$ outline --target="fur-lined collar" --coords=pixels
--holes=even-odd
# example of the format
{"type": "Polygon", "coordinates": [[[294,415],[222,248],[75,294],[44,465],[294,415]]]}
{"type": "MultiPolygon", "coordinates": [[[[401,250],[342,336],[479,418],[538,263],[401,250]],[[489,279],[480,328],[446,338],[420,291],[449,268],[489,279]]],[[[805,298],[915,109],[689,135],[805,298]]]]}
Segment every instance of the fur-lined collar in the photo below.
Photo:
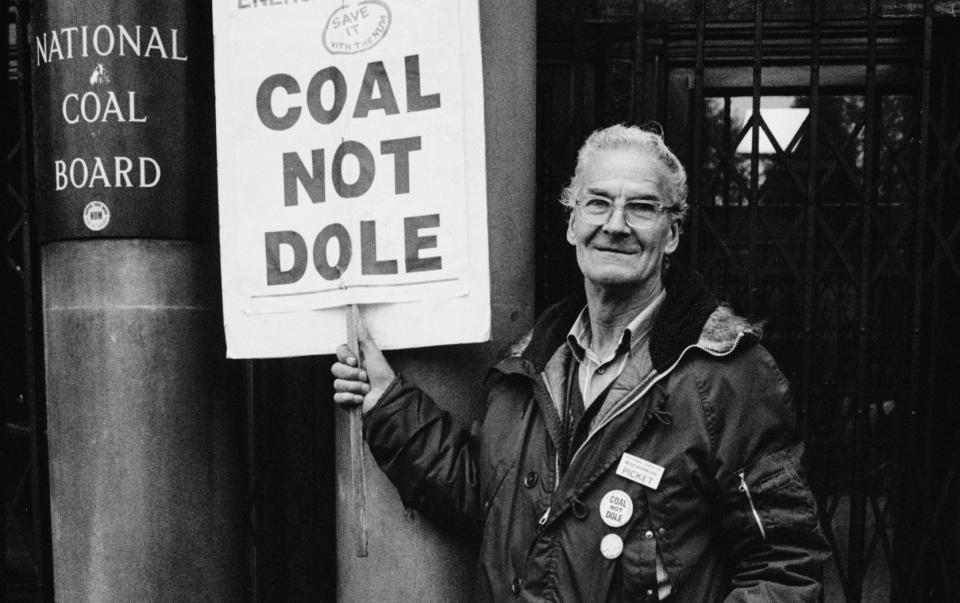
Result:
{"type": "MultiPolygon", "coordinates": [[[[650,339],[650,354],[654,369],[661,372],[673,364],[685,348],[695,344],[714,353],[727,353],[741,340],[756,341],[761,336],[761,326],[735,314],[730,307],[719,303],[709,290],[699,274],[674,262],[665,274],[664,283],[667,295],[654,324],[650,339]]],[[[584,296],[580,294],[566,299],[546,310],[533,329],[510,347],[510,356],[529,364],[535,373],[541,372],[553,354],[562,343],[573,322],[586,303],[584,296]]]]}
{"type": "Polygon", "coordinates": [[[713,311],[704,325],[697,343],[698,346],[712,352],[720,354],[730,351],[736,344],[739,339],[745,336],[749,336],[756,340],[762,338],[763,323],[752,323],[743,317],[736,315],[728,305],[721,304],[713,311]]]}

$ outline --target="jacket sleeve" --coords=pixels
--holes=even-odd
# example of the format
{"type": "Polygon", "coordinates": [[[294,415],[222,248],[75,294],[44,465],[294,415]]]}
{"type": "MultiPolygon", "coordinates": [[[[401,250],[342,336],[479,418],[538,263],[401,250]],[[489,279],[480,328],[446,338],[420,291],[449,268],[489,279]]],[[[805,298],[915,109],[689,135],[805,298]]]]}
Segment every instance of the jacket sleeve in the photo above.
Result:
{"type": "Polygon", "coordinates": [[[479,541],[480,505],[476,434],[457,427],[449,413],[442,410],[417,386],[398,376],[364,419],[364,436],[375,459],[397,489],[405,507],[414,508],[435,524],[454,535],[467,540],[479,541]]]}
{"type": "Polygon", "coordinates": [[[823,564],[829,556],[829,546],[819,526],[815,500],[802,474],[801,465],[803,447],[795,428],[795,417],[789,385],[770,355],[759,344],[732,356],[701,385],[716,463],[716,478],[720,493],[721,523],[733,573],[727,602],[789,601],[820,601],[823,564]]]}

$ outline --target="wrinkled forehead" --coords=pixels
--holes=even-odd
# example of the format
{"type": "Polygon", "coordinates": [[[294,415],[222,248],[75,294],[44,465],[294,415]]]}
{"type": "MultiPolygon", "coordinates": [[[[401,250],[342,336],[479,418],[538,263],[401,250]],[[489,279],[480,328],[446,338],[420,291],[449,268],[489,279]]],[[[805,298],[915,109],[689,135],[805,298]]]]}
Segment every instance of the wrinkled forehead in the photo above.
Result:
{"type": "Polygon", "coordinates": [[[605,149],[591,153],[584,157],[579,172],[579,183],[581,188],[588,188],[601,183],[631,182],[646,187],[654,186],[664,192],[668,173],[666,167],[655,154],[634,149],[605,149]]]}

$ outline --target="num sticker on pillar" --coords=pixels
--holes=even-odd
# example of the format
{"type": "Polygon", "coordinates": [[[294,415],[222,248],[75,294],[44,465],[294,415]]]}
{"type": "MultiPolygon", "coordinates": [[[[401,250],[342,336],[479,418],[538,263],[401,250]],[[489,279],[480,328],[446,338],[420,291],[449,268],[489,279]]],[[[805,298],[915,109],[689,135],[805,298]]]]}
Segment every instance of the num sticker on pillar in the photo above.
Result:
{"type": "Polygon", "coordinates": [[[83,221],[86,227],[92,231],[100,231],[107,227],[110,221],[110,210],[106,204],[98,200],[94,200],[87,204],[83,211],[83,221]]]}
{"type": "MultiPolygon", "coordinates": [[[[256,12],[232,3],[214,3],[215,56],[221,256],[228,340],[247,336],[231,326],[319,320],[318,316],[338,316],[345,304],[372,304],[411,316],[390,321],[394,340],[380,332],[378,342],[388,347],[478,341],[487,337],[489,327],[483,113],[477,0],[426,0],[411,4],[368,0],[289,5],[256,12]],[[452,327],[445,329],[442,322],[419,325],[414,321],[447,315],[452,327]],[[476,318],[472,336],[463,325],[476,318]]],[[[333,331],[329,341],[310,348],[312,353],[335,350],[338,335],[333,331]]],[[[271,338],[259,337],[264,346],[275,345],[271,338]]],[[[70,104],[84,106],[82,95],[70,104]]]]}

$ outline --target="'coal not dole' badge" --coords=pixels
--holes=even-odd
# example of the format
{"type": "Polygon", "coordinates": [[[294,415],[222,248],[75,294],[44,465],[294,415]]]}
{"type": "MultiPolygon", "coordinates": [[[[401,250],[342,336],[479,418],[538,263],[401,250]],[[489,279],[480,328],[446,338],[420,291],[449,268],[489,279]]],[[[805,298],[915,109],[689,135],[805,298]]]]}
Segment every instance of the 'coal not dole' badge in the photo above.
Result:
{"type": "Polygon", "coordinates": [[[605,494],[600,504],[600,515],[603,522],[607,525],[614,528],[620,527],[626,524],[629,520],[633,513],[633,504],[631,499],[627,493],[621,490],[613,490],[605,494]]]}

